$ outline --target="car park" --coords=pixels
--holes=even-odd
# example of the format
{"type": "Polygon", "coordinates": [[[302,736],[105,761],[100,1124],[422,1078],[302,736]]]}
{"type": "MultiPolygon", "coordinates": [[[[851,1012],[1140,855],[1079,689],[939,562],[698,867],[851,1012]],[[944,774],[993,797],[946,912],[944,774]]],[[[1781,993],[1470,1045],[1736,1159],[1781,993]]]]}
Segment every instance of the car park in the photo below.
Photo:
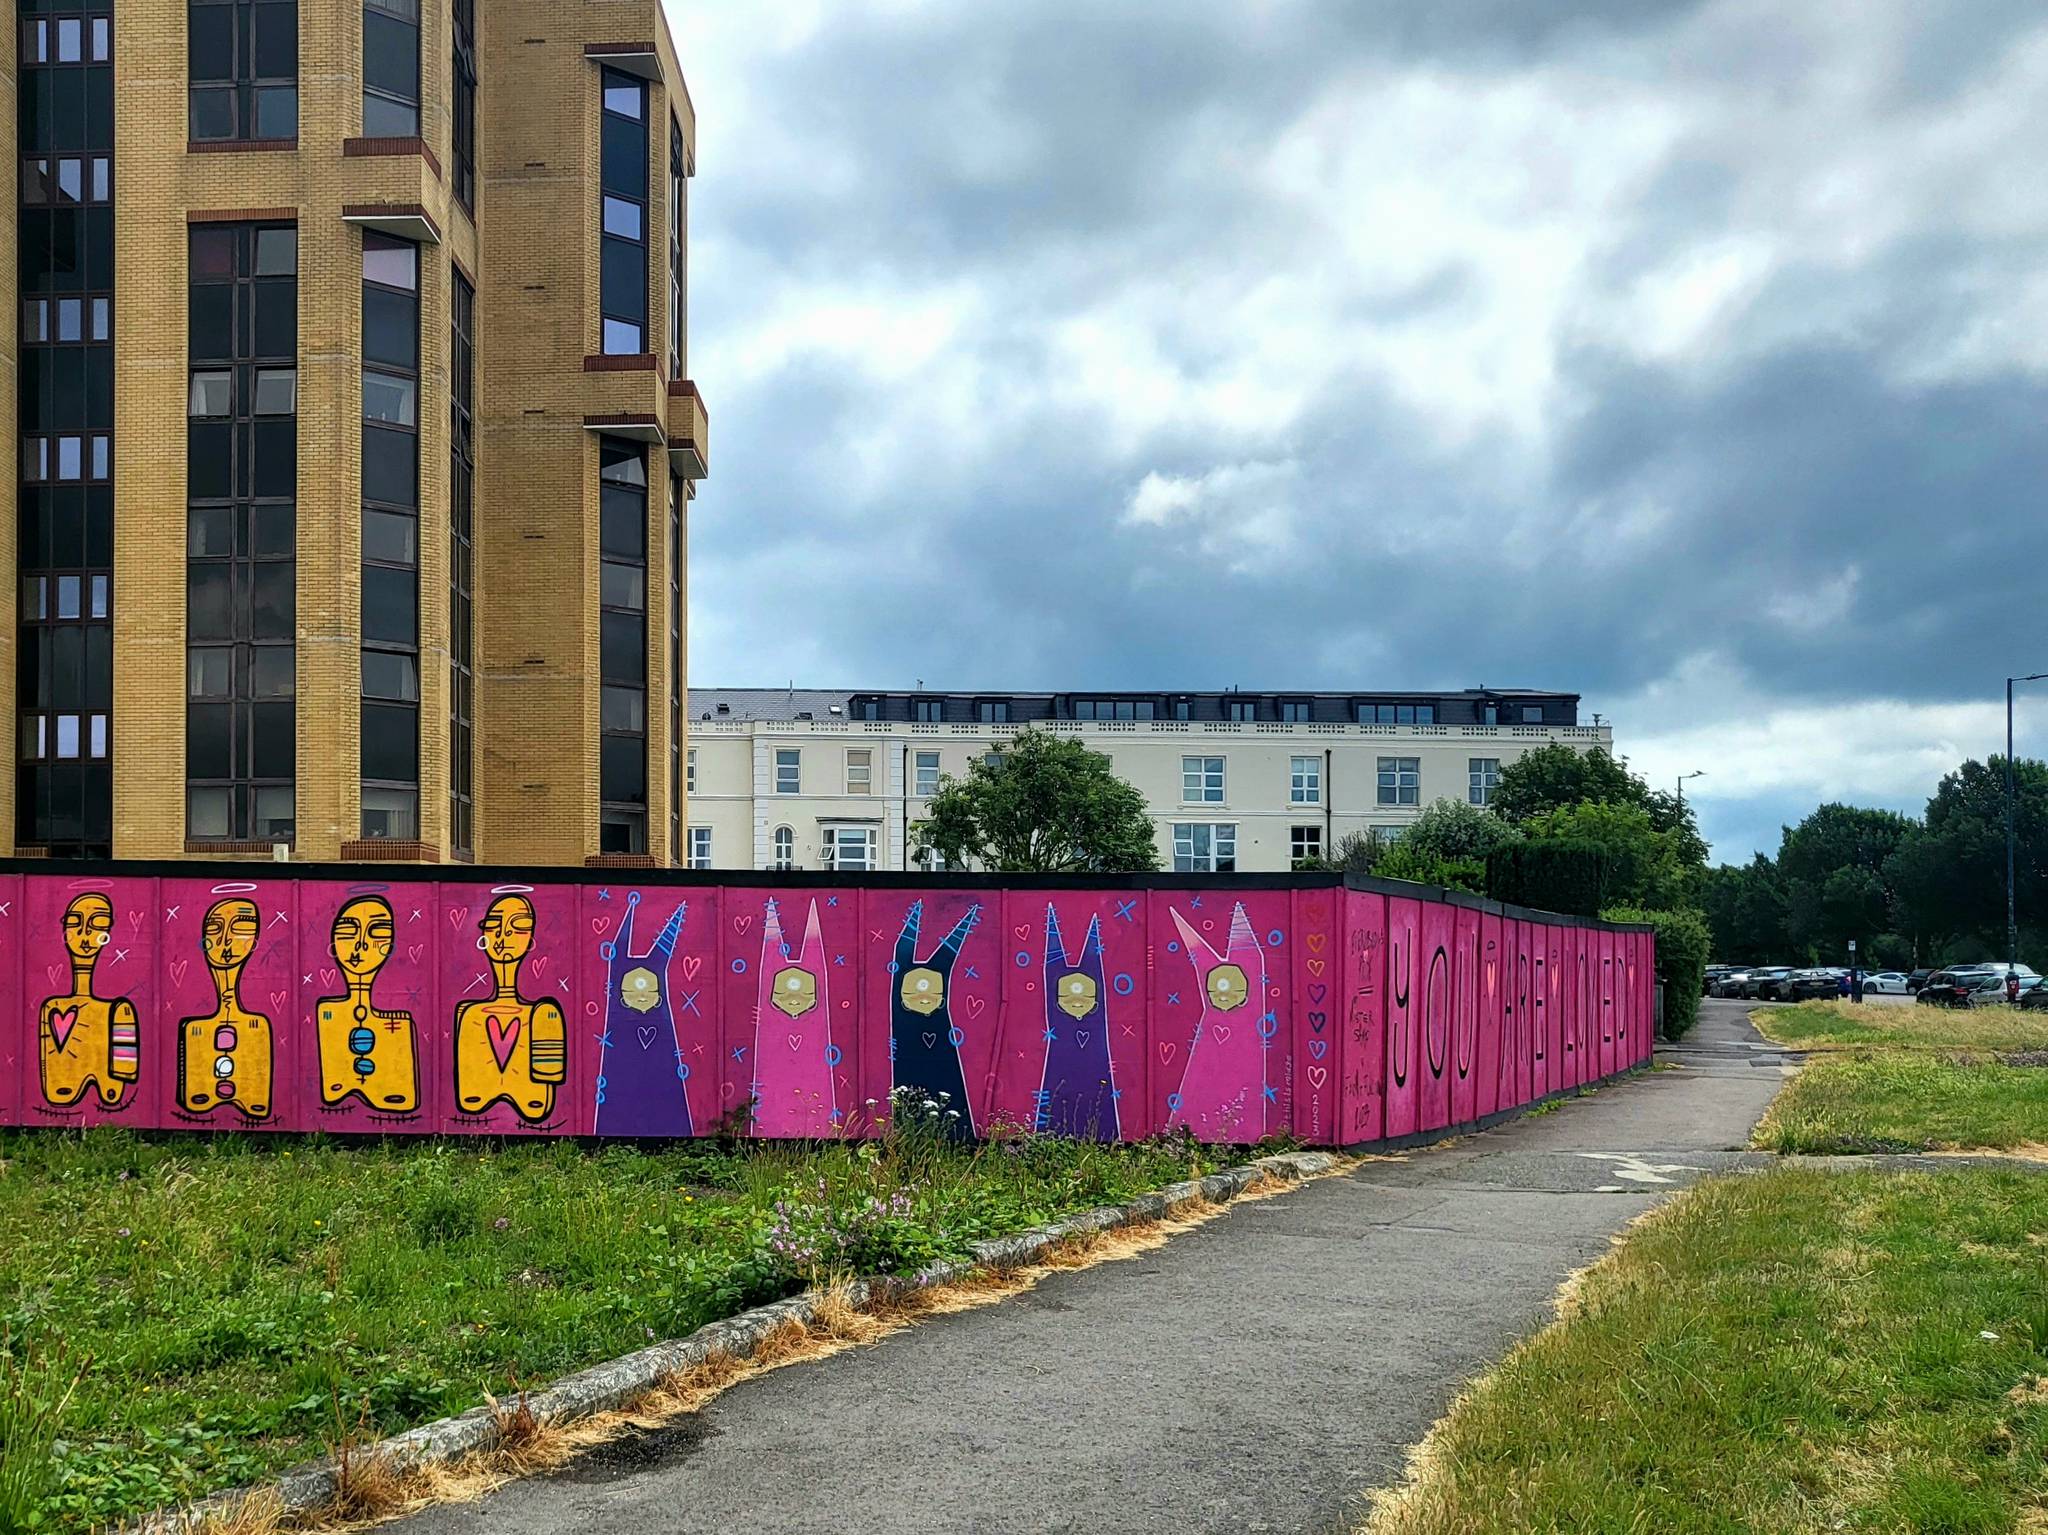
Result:
{"type": "Polygon", "coordinates": [[[1741,987],[1747,980],[1750,973],[1747,968],[1736,968],[1726,972],[1710,985],[1710,995],[1719,998],[1734,998],[1741,996],[1741,987]]]}
{"type": "Polygon", "coordinates": [[[1705,966],[1702,981],[1702,994],[1706,996],[1714,996],[1717,984],[1726,976],[1734,971],[1737,967],[1719,964],[1705,966]]]}
{"type": "Polygon", "coordinates": [[[2004,1001],[2004,972],[1970,967],[1959,967],[1939,971],[1930,976],[1917,999],[1921,1003],[1953,1007],[1963,1007],[2004,1001]]]}
{"type": "Polygon", "coordinates": [[[1738,994],[1745,999],[1766,1000],[1775,994],[1776,984],[1791,973],[1790,967],[1760,967],[1751,971],[1741,985],[1738,994]]]}
{"type": "Polygon", "coordinates": [[[1789,978],[1778,983],[1776,995],[1784,1000],[1801,1001],[1831,998],[1841,994],[1843,977],[1847,973],[1839,968],[1825,967],[1793,972],[1789,978]]]}
{"type": "Polygon", "coordinates": [[[1985,973],[1984,978],[1966,999],[1971,1007],[2007,1006],[2009,1000],[2023,1001],[2029,994],[2042,988],[2044,979],[2038,975],[2019,975],[2017,999],[2009,999],[2005,973],[2002,969],[1985,973]]]}
{"type": "Polygon", "coordinates": [[[1926,968],[1916,968],[1906,976],[1906,990],[1910,993],[1917,994],[1924,986],[1930,976],[1934,973],[1932,969],[1926,968]]]}
{"type": "Polygon", "coordinates": [[[1895,971],[1882,971],[1863,976],[1864,992],[1885,995],[1905,995],[1908,990],[1909,976],[1895,971]]]}

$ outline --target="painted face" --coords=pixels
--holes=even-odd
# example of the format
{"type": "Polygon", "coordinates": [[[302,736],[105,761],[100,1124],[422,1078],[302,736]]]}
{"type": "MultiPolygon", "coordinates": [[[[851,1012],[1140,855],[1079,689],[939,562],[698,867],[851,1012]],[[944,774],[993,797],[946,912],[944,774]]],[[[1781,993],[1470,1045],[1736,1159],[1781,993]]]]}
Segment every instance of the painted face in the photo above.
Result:
{"type": "Polygon", "coordinates": [[[254,902],[244,898],[229,898],[216,903],[205,915],[202,932],[202,946],[210,966],[219,970],[237,970],[246,962],[254,948],[260,931],[259,912],[254,902]]]}
{"type": "Polygon", "coordinates": [[[1057,1005],[1070,1016],[1078,1020],[1086,1017],[1095,1009],[1098,999],[1098,986],[1094,977],[1085,973],[1075,972],[1060,978],[1056,986],[1057,1005]]]}
{"type": "Polygon", "coordinates": [[[620,979],[620,1001],[629,1009],[642,1013],[650,1012],[661,1004],[659,981],[654,973],[645,967],[634,967],[620,979]]]}
{"type": "Polygon", "coordinates": [[[532,946],[535,922],[533,905],[523,895],[509,894],[495,900],[478,926],[482,937],[480,946],[491,960],[502,963],[517,963],[525,958],[532,946]]]}
{"type": "Polygon", "coordinates": [[[390,957],[394,936],[393,914],[382,898],[367,897],[350,900],[336,915],[331,936],[331,950],[344,974],[354,981],[366,982],[374,977],[390,957]]]}
{"type": "Polygon", "coordinates": [[[910,1011],[927,1016],[939,1010],[945,1002],[945,980],[937,971],[927,967],[918,967],[910,970],[903,976],[900,989],[902,1004],[910,1011]]]}
{"type": "Polygon", "coordinates": [[[774,1006],[791,1018],[801,1017],[817,1005],[817,979],[810,971],[801,967],[791,966],[780,970],[774,978],[771,999],[774,1006]]]}
{"type": "Polygon", "coordinates": [[[79,896],[70,903],[63,920],[64,944],[72,957],[85,962],[94,961],[102,948],[109,942],[113,923],[112,905],[105,896],[90,893],[79,896]]]}
{"type": "Polygon", "coordinates": [[[1249,989],[1245,972],[1237,964],[1222,964],[1209,971],[1205,984],[1210,1005],[1217,1011],[1230,1011],[1245,1004],[1249,999],[1249,989]]]}

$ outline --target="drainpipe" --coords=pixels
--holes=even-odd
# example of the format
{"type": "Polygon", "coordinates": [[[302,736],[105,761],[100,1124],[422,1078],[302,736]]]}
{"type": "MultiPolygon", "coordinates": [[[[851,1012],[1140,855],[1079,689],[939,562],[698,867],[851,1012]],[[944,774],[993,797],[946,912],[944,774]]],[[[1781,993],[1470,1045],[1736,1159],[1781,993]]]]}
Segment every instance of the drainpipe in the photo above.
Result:
{"type": "Polygon", "coordinates": [[[900,865],[903,872],[909,872],[909,856],[910,828],[908,816],[908,802],[911,786],[910,771],[910,743],[906,741],[899,746],[900,798],[900,865]]]}
{"type": "Polygon", "coordinates": [[[1325,770],[1323,776],[1323,797],[1325,813],[1325,859],[1334,860],[1334,815],[1333,748],[1325,747],[1325,770]]]}

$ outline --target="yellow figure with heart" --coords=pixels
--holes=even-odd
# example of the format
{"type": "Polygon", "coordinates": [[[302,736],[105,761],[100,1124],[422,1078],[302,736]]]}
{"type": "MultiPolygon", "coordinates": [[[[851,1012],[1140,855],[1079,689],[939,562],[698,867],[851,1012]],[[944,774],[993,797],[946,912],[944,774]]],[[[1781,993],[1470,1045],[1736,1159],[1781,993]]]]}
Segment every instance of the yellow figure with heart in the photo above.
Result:
{"type": "Polygon", "coordinates": [[[114,914],[110,898],[95,891],[79,895],[69,904],[63,919],[63,937],[71,972],[71,991],[43,1001],[38,1022],[38,1051],[42,1094],[51,1107],[68,1108],[76,1105],[97,1085],[100,1107],[111,1110],[122,1106],[139,1076],[139,1024],[133,1004],[126,998],[103,1000],[93,995],[93,979],[97,964],[112,935],[114,914]]]}
{"type": "Polygon", "coordinates": [[[204,915],[200,942],[218,997],[214,1012],[181,1021],[179,1033],[179,1104],[189,1114],[209,1113],[226,1103],[250,1121],[268,1118],[271,1112],[274,1062],[274,1031],[270,1018],[244,1007],[239,996],[240,978],[261,934],[260,915],[256,902],[238,893],[216,902],[204,915]]]}
{"type": "Polygon", "coordinates": [[[329,947],[347,984],[343,996],[320,999],[315,1010],[323,1105],[335,1108],[353,1095],[377,1110],[398,1115],[416,1111],[419,1099],[415,1023],[410,1013],[377,1007],[372,994],[376,977],[391,957],[395,936],[394,915],[388,902],[379,895],[361,895],[346,902],[335,915],[329,947]]]}
{"type": "Polygon", "coordinates": [[[560,1008],[550,1000],[525,1001],[520,995],[520,973],[534,942],[535,910],[523,893],[505,891],[494,900],[479,925],[478,947],[490,962],[495,986],[491,998],[461,1002],[455,1016],[455,1082],[457,1106],[462,1114],[480,1115],[499,1103],[509,1104],[521,1120],[535,1124],[546,1121],[554,1109],[556,1090],[566,1079],[566,1024],[560,1008]]]}

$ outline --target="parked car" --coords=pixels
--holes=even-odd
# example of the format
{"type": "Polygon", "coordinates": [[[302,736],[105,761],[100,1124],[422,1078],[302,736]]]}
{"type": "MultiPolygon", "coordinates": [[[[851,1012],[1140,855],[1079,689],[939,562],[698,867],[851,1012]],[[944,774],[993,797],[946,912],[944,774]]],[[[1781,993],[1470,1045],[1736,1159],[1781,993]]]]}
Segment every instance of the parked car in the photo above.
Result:
{"type": "Polygon", "coordinates": [[[1909,987],[1909,976],[1895,971],[1884,971],[1865,975],[1863,979],[1865,993],[1900,995],[1907,994],[1909,987]]]}
{"type": "Polygon", "coordinates": [[[2003,1000],[2003,974],[1986,970],[1962,968],[1938,971],[1931,975],[1916,999],[1921,1004],[1955,1007],[1970,1006],[1978,992],[1988,990],[1997,992],[1996,1000],[2003,1000]]]}
{"type": "Polygon", "coordinates": [[[1766,1000],[1774,991],[1778,981],[1791,973],[1790,967],[1764,967],[1750,971],[1740,987],[1739,995],[1746,999],[1766,1000]]]}
{"type": "MultiPolygon", "coordinates": [[[[1967,999],[1969,1006],[1982,1007],[2007,1005],[2009,998],[2004,970],[1988,972],[1967,999]]],[[[2043,978],[2038,975],[2022,975],[2018,978],[2018,1001],[2023,1002],[2030,993],[2043,988],[2043,978]]]]}
{"type": "MultiPolygon", "coordinates": [[[[1986,960],[1982,961],[1962,963],[1948,966],[1952,970],[1993,971],[2003,975],[2009,966],[2005,960],[1986,960]]],[[[2033,976],[2038,974],[2031,966],[2015,962],[2009,967],[2022,978],[2033,976]]]]}
{"type": "Polygon", "coordinates": [[[1748,978],[1750,972],[1745,968],[1738,968],[1727,971],[1710,985],[1710,995],[1720,998],[1734,998],[1741,996],[1741,988],[1748,978]]]}
{"type": "Polygon", "coordinates": [[[1916,968],[1906,976],[1906,990],[1910,993],[1917,994],[1924,986],[1928,979],[1934,972],[1929,968],[1916,968]]]}
{"type": "Polygon", "coordinates": [[[1842,982],[1846,972],[1838,968],[1826,967],[1794,972],[1788,981],[1778,982],[1778,993],[1784,1000],[1801,1001],[1830,998],[1841,994],[1842,982]]]}
{"type": "Polygon", "coordinates": [[[1716,964],[1705,967],[1702,982],[1702,994],[1708,996],[1715,995],[1715,987],[1723,978],[1734,971],[1737,967],[1727,965],[1716,964]]]}
{"type": "Polygon", "coordinates": [[[2037,984],[2031,988],[2024,988],[2017,1004],[2022,1010],[2048,1010],[2048,984],[2037,984]]]}

